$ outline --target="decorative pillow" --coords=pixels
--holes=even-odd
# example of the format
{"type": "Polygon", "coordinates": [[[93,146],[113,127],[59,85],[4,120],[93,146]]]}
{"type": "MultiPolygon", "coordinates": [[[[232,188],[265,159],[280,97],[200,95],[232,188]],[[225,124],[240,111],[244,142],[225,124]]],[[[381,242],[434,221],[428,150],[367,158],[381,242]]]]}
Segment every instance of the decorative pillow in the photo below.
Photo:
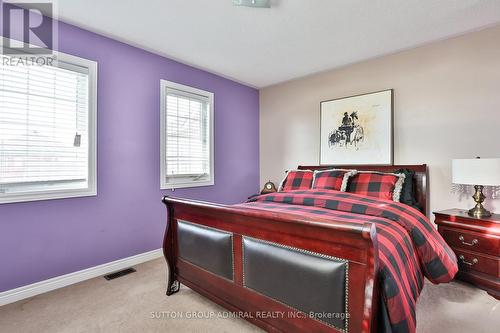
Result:
{"type": "Polygon", "coordinates": [[[396,174],[391,173],[371,172],[359,171],[353,176],[349,177],[347,188],[347,192],[379,198],[399,202],[403,184],[405,177],[404,173],[396,174]]]}
{"type": "Polygon", "coordinates": [[[288,171],[284,179],[281,183],[278,190],[279,191],[283,192],[295,190],[306,190],[311,189],[313,178],[313,172],[310,170],[292,170],[288,171]]]}
{"type": "Polygon", "coordinates": [[[358,172],[356,170],[336,169],[330,169],[328,170],[318,170],[314,172],[314,175],[312,187],[314,189],[337,190],[338,191],[346,191],[347,183],[349,177],[354,175],[358,172]]]}
{"type": "Polygon", "coordinates": [[[413,183],[415,172],[411,170],[407,169],[400,169],[393,172],[397,174],[401,173],[405,174],[405,179],[403,184],[400,198],[400,202],[404,203],[413,207],[421,211],[421,209],[415,196],[415,193],[413,183]]]}

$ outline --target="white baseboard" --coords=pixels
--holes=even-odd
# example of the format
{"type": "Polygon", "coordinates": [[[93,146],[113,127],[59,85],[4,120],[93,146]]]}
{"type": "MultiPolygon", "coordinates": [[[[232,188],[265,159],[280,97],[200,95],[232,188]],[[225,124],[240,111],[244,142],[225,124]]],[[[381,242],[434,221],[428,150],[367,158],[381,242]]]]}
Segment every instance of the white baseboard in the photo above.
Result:
{"type": "Polygon", "coordinates": [[[35,283],[10,290],[5,291],[0,293],[0,306],[15,302],[27,298],[60,288],[86,280],[104,275],[133,266],[140,264],[144,262],[159,258],[163,256],[162,248],[111,262],[82,270],[35,283]]]}

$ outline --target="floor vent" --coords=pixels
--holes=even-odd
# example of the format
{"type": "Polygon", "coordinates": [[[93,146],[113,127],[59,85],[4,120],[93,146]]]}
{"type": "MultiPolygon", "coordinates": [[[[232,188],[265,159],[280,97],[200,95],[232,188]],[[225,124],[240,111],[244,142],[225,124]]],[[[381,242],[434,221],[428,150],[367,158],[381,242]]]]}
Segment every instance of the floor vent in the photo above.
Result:
{"type": "Polygon", "coordinates": [[[126,268],[128,269],[121,270],[104,276],[105,279],[109,281],[132,273],[137,271],[133,268],[126,268]]]}

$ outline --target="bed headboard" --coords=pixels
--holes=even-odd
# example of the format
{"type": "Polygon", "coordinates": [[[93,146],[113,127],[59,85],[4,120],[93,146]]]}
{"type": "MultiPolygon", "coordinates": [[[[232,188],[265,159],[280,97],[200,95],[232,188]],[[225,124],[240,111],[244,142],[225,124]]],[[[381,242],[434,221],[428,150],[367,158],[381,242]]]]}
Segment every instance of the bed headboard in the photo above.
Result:
{"type": "Polygon", "coordinates": [[[428,169],[426,164],[419,165],[393,165],[389,166],[377,165],[347,165],[337,166],[331,165],[309,166],[300,165],[297,169],[306,170],[319,170],[335,168],[349,169],[353,169],[365,171],[393,172],[402,168],[411,170],[415,172],[414,181],[415,194],[417,201],[425,215],[429,217],[428,204],[429,197],[428,188],[428,169]]]}

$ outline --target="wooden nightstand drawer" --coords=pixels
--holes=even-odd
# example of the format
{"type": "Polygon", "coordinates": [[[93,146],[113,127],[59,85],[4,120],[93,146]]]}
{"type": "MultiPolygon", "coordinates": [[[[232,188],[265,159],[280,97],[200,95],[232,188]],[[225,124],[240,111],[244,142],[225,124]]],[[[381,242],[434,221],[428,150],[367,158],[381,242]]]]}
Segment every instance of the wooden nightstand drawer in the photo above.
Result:
{"type": "Polygon", "coordinates": [[[500,214],[494,214],[490,217],[478,218],[469,216],[467,210],[451,209],[434,213],[436,217],[435,222],[441,235],[457,256],[459,267],[457,278],[466,281],[483,289],[495,298],[500,300],[500,214]]]}
{"type": "Polygon", "coordinates": [[[464,230],[444,227],[440,227],[442,235],[446,242],[451,246],[458,249],[463,249],[471,251],[474,251],[495,256],[500,256],[500,238],[492,235],[486,235],[464,230]]]}
{"type": "Polygon", "coordinates": [[[459,265],[459,269],[462,271],[470,271],[470,270],[484,273],[490,275],[497,276],[500,272],[500,259],[496,257],[485,255],[474,252],[466,251],[459,249],[453,248],[454,252],[456,253],[459,265]]]}

